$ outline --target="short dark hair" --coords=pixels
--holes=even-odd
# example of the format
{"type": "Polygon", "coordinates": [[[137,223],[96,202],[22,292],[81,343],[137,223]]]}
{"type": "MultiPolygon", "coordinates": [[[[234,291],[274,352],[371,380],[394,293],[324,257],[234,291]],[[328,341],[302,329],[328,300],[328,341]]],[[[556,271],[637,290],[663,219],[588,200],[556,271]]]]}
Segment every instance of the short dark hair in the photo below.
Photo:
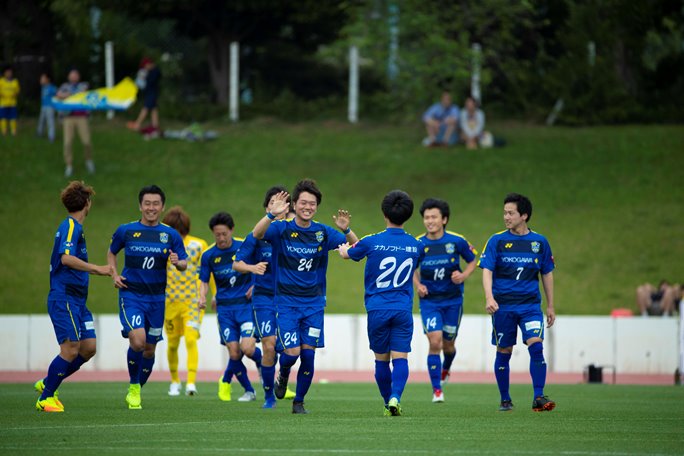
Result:
{"type": "Polygon", "coordinates": [[[50,73],[46,71],[45,71],[41,73],[41,76],[45,76],[48,80],[52,81],[52,77],[50,73]]]}
{"type": "Polygon", "coordinates": [[[280,186],[274,186],[272,187],[266,192],[263,204],[263,208],[267,208],[270,201],[273,196],[279,193],[283,192],[287,192],[287,190],[284,186],[278,185],[280,186]]]}
{"type": "MultiPolygon", "coordinates": [[[[447,202],[443,200],[434,198],[429,198],[424,200],[421,206],[419,211],[422,217],[424,213],[427,209],[438,209],[443,217],[449,219],[450,215],[450,208],[447,202]]],[[[446,226],[446,224],[443,225],[446,226]]]]}
{"type": "Polygon", "coordinates": [[[508,203],[515,203],[518,211],[520,215],[527,214],[527,218],[526,222],[530,221],[532,214],[532,204],[529,198],[523,195],[516,193],[509,193],[504,200],[504,205],[508,203]]]}
{"type": "Polygon", "coordinates": [[[61,201],[69,213],[77,212],[85,208],[88,202],[95,193],[94,189],[90,186],[86,185],[83,181],[72,181],[61,191],[61,201]]]}
{"type": "Polygon", "coordinates": [[[164,224],[168,225],[178,231],[181,236],[184,237],[188,235],[190,231],[191,223],[189,215],[183,210],[181,206],[174,206],[167,212],[162,221],[164,224]]]}
{"type": "Polygon", "coordinates": [[[3,74],[7,71],[14,71],[13,67],[12,66],[8,64],[8,65],[3,66],[2,72],[3,74]]]}
{"type": "Polygon", "coordinates": [[[226,225],[231,231],[234,227],[234,221],[232,217],[229,213],[225,212],[220,212],[211,217],[209,223],[209,227],[212,231],[215,226],[220,225],[226,225]]]}
{"type": "Polygon", "coordinates": [[[402,225],[412,216],[414,207],[411,197],[405,192],[401,190],[392,190],[382,200],[381,208],[384,215],[390,222],[396,225],[402,225]]]}
{"type": "Polygon", "coordinates": [[[313,179],[303,179],[296,184],[292,193],[292,202],[297,202],[301,193],[306,192],[313,194],[317,200],[317,204],[320,205],[322,201],[322,194],[318,187],[316,183],[313,179]]]}
{"type": "Polygon", "coordinates": [[[159,186],[152,184],[153,185],[146,186],[141,189],[139,193],[139,203],[142,203],[143,198],[145,194],[156,194],[160,195],[162,201],[162,205],[166,204],[165,203],[165,194],[163,190],[159,186]]]}

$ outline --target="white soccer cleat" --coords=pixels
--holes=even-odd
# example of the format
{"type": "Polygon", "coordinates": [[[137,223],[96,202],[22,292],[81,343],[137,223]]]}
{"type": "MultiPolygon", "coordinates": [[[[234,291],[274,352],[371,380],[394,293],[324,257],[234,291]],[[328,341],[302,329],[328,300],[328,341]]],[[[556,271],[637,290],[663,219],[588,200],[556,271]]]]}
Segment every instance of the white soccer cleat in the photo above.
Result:
{"type": "Polygon", "coordinates": [[[180,396],[181,384],[179,383],[172,382],[169,387],[168,395],[171,396],[180,396]]]}
{"type": "Polygon", "coordinates": [[[73,167],[69,165],[65,167],[64,176],[65,178],[69,178],[72,176],[73,172],[73,167]]]}
{"type": "Polygon", "coordinates": [[[89,174],[94,174],[95,172],[95,166],[93,160],[86,160],[85,163],[86,168],[89,174]]]}
{"type": "Polygon", "coordinates": [[[444,395],[442,390],[440,389],[436,389],[433,391],[433,395],[432,402],[435,403],[440,403],[444,402],[444,395]]]}
{"type": "Polygon", "coordinates": [[[238,400],[238,402],[247,402],[254,401],[256,400],[256,396],[255,392],[246,391],[238,400]]]}
{"type": "Polygon", "coordinates": [[[191,383],[187,383],[185,389],[185,394],[188,396],[193,396],[197,394],[198,394],[197,388],[195,384],[191,383]]]}

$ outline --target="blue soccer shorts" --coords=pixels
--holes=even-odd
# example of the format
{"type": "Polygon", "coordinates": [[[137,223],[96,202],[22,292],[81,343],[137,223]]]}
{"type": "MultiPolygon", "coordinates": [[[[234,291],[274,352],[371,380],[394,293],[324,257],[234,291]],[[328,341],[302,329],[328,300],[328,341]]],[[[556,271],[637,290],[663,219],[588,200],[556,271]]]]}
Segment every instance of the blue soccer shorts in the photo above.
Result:
{"type": "Polygon", "coordinates": [[[95,328],[92,314],[86,306],[85,302],[73,302],[69,300],[48,300],[48,312],[52,322],[57,340],[60,345],[68,340],[74,342],[86,339],[96,338],[95,328]]]}
{"type": "Polygon", "coordinates": [[[522,309],[518,310],[509,308],[500,309],[492,315],[493,332],[492,330],[492,345],[504,348],[516,345],[517,337],[517,329],[520,328],[523,342],[534,337],[544,338],[544,316],[540,308],[534,309],[522,309]]]}
{"type": "Polygon", "coordinates": [[[463,310],[462,302],[457,304],[453,304],[446,306],[439,306],[423,302],[420,306],[420,310],[424,333],[427,333],[441,330],[444,341],[445,340],[451,341],[456,339],[462,316],[463,310]]]}
{"type": "Polygon", "coordinates": [[[393,351],[405,353],[411,352],[411,343],[413,332],[413,316],[410,310],[372,310],[368,312],[367,323],[367,330],[370,348],[374,353],[383,354],[393,351]]]}
{"type": "Polygon", "coordinates": [[[266,337],[272,337],[276,336],[277,330],[277,326],[276,313],[274,309],[254,309],[254,318],[256,333],[259,339],[262,339],[266,337]]]}
{"type": "Polygon", "coordinates": [[[120,297],[119,302],[119,316],[122,327],[122,335],[128,338],[128,333],[133,330],[143,328],[146,334],[146,343],[154,345],[163,340],[162,329],[164,324],[165,306],[164,300],[159,302],[120,297]]]}
{"type": "Polygon", "coordinates": [[[277,314],[278,340],[279,348],[286,349],[298,347],[305,344],[313,347],[320,348],[324,347],[324,309],[321,307],[280,307],[277,314]]]}
{"type": "Polygon", "coordinates": [[[241,305],[227,305],[217,306],[217,317],[220,337],[222,345],[233,342],[239,342],[240,338],[255,337],[255,327],[253,319],[253,311],[250,304],[241,305]]]}
{"type": "Polygon", "coordinates": [[[11,106],[9,107],[0,107],[0,119],[4,119],[13,120],[18,118],[18,114],[17,107],[15,106],[11,106]]]}

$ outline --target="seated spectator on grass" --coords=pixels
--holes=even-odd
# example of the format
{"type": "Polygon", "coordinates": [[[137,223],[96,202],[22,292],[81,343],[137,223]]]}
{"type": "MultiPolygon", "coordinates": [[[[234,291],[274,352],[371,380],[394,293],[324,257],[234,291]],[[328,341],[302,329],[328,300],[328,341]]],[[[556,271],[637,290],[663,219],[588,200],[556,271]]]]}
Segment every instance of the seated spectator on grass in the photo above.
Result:
{"type": "Polygon", "coordinates": [[[465,144],[468,149],[476,149],[480,146],[482,146],[481,142],[484,134],[485,118],[483,111],[479,109],[476,100],[470,95],[466,100],[464,109],[461,110],[460,115],[460,125],[462,133],[462,137],[465,144]]]}
{"type": "Polygon", "coordinates": [[[458,141],[458,131],[459,109],[452,101],[451,95],[448,91],[444,91],[439,102],[435,103],[426,110],[423,116],[423,121],[428,135],[423,141],[423,145],[427,147],[444,146],[455,145],[458,141]]]}
{"type": "Polygon", "coordinates": [[[682,287],[678,284],[669,284],[666,280],[662,280],[657,287],[649,283],[645,283],[637,288],[636,293],[637,306],[642,316],[672,316],[682,297],[682,287]]]}

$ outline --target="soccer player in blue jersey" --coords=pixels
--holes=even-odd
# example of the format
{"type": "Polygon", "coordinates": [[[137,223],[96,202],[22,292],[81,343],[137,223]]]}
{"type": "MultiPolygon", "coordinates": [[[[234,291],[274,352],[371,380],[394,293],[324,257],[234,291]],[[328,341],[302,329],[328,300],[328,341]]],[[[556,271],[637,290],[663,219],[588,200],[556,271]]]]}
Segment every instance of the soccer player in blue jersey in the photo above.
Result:
{"type": "Polygon", "coordinates": [[[176,230],[160,222],[165,202],[165,195],[162,189],[155,185],[151,185],[142,188],[139,193],[139,207],[142,219],[119,226],[113,235],[107,255],[108,263],[113,270],[114,286],[119,289],[119,315],[122,326],[122,335],[130,340],[127,358],[130,383],[126,399],[129,409],[141,409],[141,388],[147,381],[151,373],[155,360],[155,351],[157,343],[163,339],[162,332],[165,310],[166,269],[168,261],[180,271],[187,269],[187,256],[182,238],[176,230]],[[117,254],[124,249],[125,264],[121,276],[117,272],[117,254]]]}
{"type": "Polygon", "coordinates": [[[231,401],[231,381],[234,374],[246,392],[237,400],[243,402],[256,400],[256,394],[249,380],[246,367],[242,361],[243,354],[252,359],[261,371],[262,351],[255,346],[255,333],[251,301],[253,274],[240,274],[232,269],[235,256],[242,243],[242,239],[233,237],[234,221],[231,215],[225,212],[219,212],[210,219],[209,226],[213,233],[216,242],[202,254],[200,270],[200,288],[199,307],[203,310],[206,306],[206,295],[209,289],[209,281],[212,275],[216,284],[215,303],[221,341],[228,348],[229,360],[224,374],[219,380],[218,398],[223,401],[231,401]]]}
{"type": "Polygon", "coordinates": [[[501,397],[500,411],[510,411],[514,407],[509,392],[509,363],[517,337],[517,327],[521,330],[523,342],[527,345],[530,356],[530,371],[534,392],[532,406],[533,411],[552,411],[556,404],[544,395],[546,376],[546,365],[543,353],[544,317],[541,308],[542,299],[539,289],[539,278],[540,274],[547,301],[546,318],[547,327],[551,327],[555,320],[553,285],[553,272],[555,265],[550,245],[545,237],[529,229],[528,224],[532,214],[532,203],[527,197],[512,192],[504,199],[504,220],[507,230],[495,234],[487,241],[478,264],[483,271],[483,284],[486,301],[486,310],[493,318],[492,344],[496,346],[495,374],[501,397]]]}
{"type": "MultiPolygon", "coordinates": [[[[254,274],[254,286],[252,294],[252,305],[254,314],[255,330],[261,341],[263,351],[262,358],[262,375],[265,400],[263,408],[272,410],[276,405],[276,399],[274,391],[276,352],[276,312],[274,300],[274,265],[272,259],[272,249],[270,243],[265,240],[257,240],[252,233],[249,233],[237,252],[233,267],[235,271],[245,274],[254,274]]],[[[274,186],[267,191],[264,199],[263,206],[266,211],[270,211],[275,203],[277,194],[287,192],[284,186],[274,186]]],[[[294,393],[288,390],[285,397],[289,394],[294,398],[294,393]]],[[[280,218],[286,215],[281,214],[280,218]]]]}
{"type": "Polygon", "coordinates": [[[306,179],[297,183],[292,193],[295,215],[293,219],[275,221],[277,217],[289,211],[288,194],[283,192],[277,194],[272,208],[255,226],[253,234],[257,240],[265,239],[271,244],[275,271],[275,300],[277,308],[277,336],[284,349],[280,357],[280,368],[275,387],[275,396],[281,400],[286,392],[291,367],[300,359],[300,365],[297,376],[296,396],[293,401],[292,412],[296,414],[308,414],[304,406],[304,398],[313,380],[315,349],[324,346],[324,308],[326,304],[326,275],[329,251],[346,242],[355,243],[358,239],[350,227],[350,214],[344,210],[339,210],[337,216],[333,216],[336,226],[344,235],[333,228],[313,220],[322,199],[322,194],[313,180],[306,179]]]}
{"type": "Polygon", "coordinates": [[[429,353],[427,359],[428,370],[433,388],[433,402],[444,402],[442,385],[447,382],[451,366],[456,354],[455,343],[463,311],[464,282],[476,268],[476,251],[462,235],[445,230],[450,217],[450,209],[447,201],[430,198],[423,201],[420,210],[427,233],[417,238],[425,244],[425,256],[414,276],[414,281],[420,300],[420,307],[423,326],[429,342],[429,353]],[[461,271],[460,262],[461,257],[467,264],[461,271]],[[442,351],[444,358],[443,364],[440,356],[442,351]]]}
{"type": "Polygon", "coordinates": [[[93,357],[96,351],[96,336],[92,313],[86,307],[89,279],[89,274],[104,275],[111,275],[111,268],[107,265],[100,266],[89,263],[83,224],[91,208],[94,190],[83,182],[73,181],[61,192],[61,200],[69,215],[60,225],[56,233],[50,263],[50,289],[48,297],[48,310],[61,352],[52,360],[45,378],[37,381],[33,387],[41,394],[36,404],[36,410],[48,412],[64,412],[64,406],[58,398],[57,390],[62,381],[80,369],[83,364],[93,357]]]}
{"type": "Polygon", "coordinates": [[[384,416],[400,416],[402,412],[400,401],[409,373],[407,357],[410,351],[413,331],[413,290],[412,277],[419,263],[424,258],[424,247],[422,243],[404,231],[403,225],[413,214],[413,202],[408,194],[397,189],[388,193],[383,199],[381,206],[387,227],[385,231],[365,237],[351,247],[347,244],[340,246],[339,253],[344,258],[350,258],[355,261],[367,258],[365,269],[365,306],[368,314],[367,327],[370,348],[375,354],[375,378],[384,402],[384,416]],[[392,360],[393,370],[389,367],[392,360]]]}

